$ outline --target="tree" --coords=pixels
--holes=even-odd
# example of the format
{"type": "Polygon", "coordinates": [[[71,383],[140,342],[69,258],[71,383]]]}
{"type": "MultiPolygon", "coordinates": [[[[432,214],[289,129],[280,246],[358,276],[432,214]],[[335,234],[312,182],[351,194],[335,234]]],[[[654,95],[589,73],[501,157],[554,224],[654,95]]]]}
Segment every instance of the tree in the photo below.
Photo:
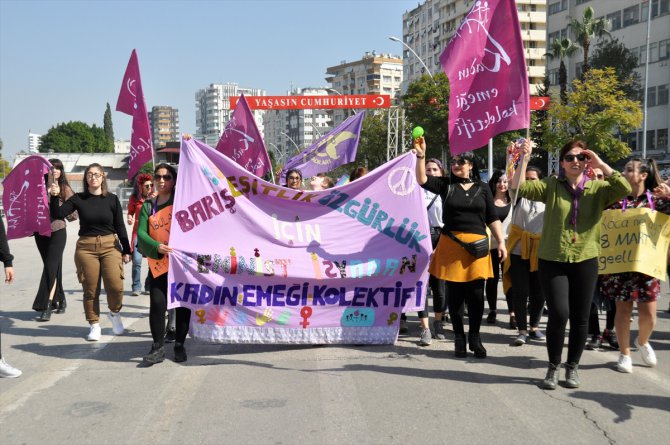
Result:
{"type": "Polygon", "coordinates": [[[90,126],[85,123],[78,121],[72,121],[67,123],[62,123],[50,129],[46,134],[41,137],[40,152],[45,152],[52,151],[58,153],[96,153],[113,152],[113,144],[111,147],[103,129],[94,125],[90,126]]]}
{"type": "Polygon", "coordinates": [[[609,31],[611,24],[609,20],[601,18],[595,18],[595,13],[592,7],[589,6],[584,9],[582,16],[581,21],[573,18],[569,18],[569,27],[575,35],[576,41],[583,50],[582,78],[589,69],[588,60],[589,62],[589,49],[593,38],[600,38],[611,35],[609,31]]]}
{"type": "Polygon", "coordinates": [[[560,39],[556,38],[552,44],[552,50],[544,55],[552,59],[558,58],[560,60],[559,73],[560,99],[562,104],[565,104],[567,100],[567,83],[568,79],[566,65],[565,67],[564,59],[574,54],[578,48],[569,38],[560,39]]]}
{"type": "MultiPolygon", "coordinates": [[[[387,161],[387,147],[388,121],[389,113],[387,109],[379,112],[373,113],[368,112],[364,120],[362,125],[357,154],[357,164],[366,163],[369,170],[376,168],[387,161]]],[[[354,167],[352,165],[349,171],[354,167]]]]}
{"type": "Polygon", "coordinates": [[[408,127],[412,128],[419,125],[424,128],[427,144],[427,157],[442,158],[442,152],[449,150],[448,139],[448,120],[449,82],[446,74],[441,72],[434,76],[434,81],[430,76],[425,75],[409,85],[407,91],[402,97],[402,101],[408,127]]]}
{"type": "Polygon", "coordinates": [[[108,102],[106,105],[106,110],[104,114],[103,123],[104,132],[108,141],[109,141],[111,147],[113,152],[114,140],[114,136],[112,120],[112,116],[111,109],[108,102]]]}
{"type": "Polygon", "coordinates": [[[572,91],[568,95],[568,104],[554,103],[549,110],[549,120],[555,124],[544,132],[544,139],[548,150],[555,150],[572,138],[584,140],[590,148],[611,161],[616,161],[630,154],[630,148],[620,138],[641,125],[642,117],[640,102],[627,98],[618,81],[613,68],[598,69],[593,68],[584,74],[584,80],[574,79],[572,91]]]}
{"type": "Polygon", "coordinates": [[[616,38],[609,40],[604,40],[599,42],[591,58],[590,63],[590,68],[599,68],[614,67],[617,78],[624,92],[629,99],[634,100],[640,100],[642,91],[640,75],[637,71],[638,59],[625,45],[616,38]]]}

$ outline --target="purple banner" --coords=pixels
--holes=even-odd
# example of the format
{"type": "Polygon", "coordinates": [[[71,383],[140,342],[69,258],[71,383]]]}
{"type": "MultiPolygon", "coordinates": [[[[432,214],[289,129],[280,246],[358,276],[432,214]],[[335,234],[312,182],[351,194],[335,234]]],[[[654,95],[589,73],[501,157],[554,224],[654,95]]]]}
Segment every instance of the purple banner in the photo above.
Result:
{"type": "Polygon", "coordinates": [[[449,115],[448,126],[450,151],[453,155],[479,148],[487,144],[489,139],[503,132],[529,127],[530,118],[528,80],[523,46],[516,7],[514,0],[489,0],[488,2],[476,1],[440,57],[440,62],[450,81],[449,115]]]}
{"type": "Polygon", "coordinates": [[[422,190],[415,180],[415,156],[408,154],[397,158],[350,184],[323,191],[307,192],[281,187],[255,177],[225,156],[196,140],[182,140],[180,164],[169,245],[176,250],[170,257],[168,302],[170,307],[185,306],[192,309],[191,335],[207,341],[233,343],[389,344],[396,340],[401,312],[423,309],[428,280],[427,267],[432,250],[422,190]]]}
{"type": "Polygon", "coordinates": [[[246,98],[243,94],[239,100],[238,105],[232,113],[231,118],[223,132],[217,145],[216,150],[224,154],[236,162],[248,171],[259,177],[262,177],[271,170],[271,165],[265,144],[256,124],[253,114],[248,105],[246,98]]]}
{"type": "Polygon", "coordinates": [[[287,161],[282,171],[282,177],[286,176],[285,172],[292,168],[300,169],[304,179],[319,173],[331,171],[337,167],[355,161],[362,123],[365,116],[364,111],[350,117],[296,156],[287,161]]]}
{"type": "Polygon", "coordinates": [[[46,159],[38,155],[32,155],[20,162],[6,177],[3,182],[3,205],[7,220],[7,239],[16,239],[31,236],[36,232],[44,236],[51,236],[51,225],[48,199],[44,176],[49,172],[52,166],[46,159]]]}

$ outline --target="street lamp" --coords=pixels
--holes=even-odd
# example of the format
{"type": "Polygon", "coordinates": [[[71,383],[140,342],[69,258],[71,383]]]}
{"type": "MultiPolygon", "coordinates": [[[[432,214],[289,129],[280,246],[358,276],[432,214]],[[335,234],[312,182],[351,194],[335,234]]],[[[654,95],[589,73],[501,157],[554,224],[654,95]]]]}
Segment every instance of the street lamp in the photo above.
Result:
{"type": "Polygon", "coordinates": [[[393,36],[389,36],[389,39],[393,41],[398,42],[400,43],[410,51],[419,61],[423,66],[428,74],[435,83],[435,80],[429,69],[425,63],[411,47],[399,38],[393,36]]]}
{"type": "MultiPolygon", "coordinates": [[[[296,150],[296,154],[300,152],[300,148],[299,147],[293,139],[286,133],[282,131],[279,133],[283,135],[292,143],[296,150]]],[[[287,156],[288,158],[288,154],[287,152],[287,156]]]]}

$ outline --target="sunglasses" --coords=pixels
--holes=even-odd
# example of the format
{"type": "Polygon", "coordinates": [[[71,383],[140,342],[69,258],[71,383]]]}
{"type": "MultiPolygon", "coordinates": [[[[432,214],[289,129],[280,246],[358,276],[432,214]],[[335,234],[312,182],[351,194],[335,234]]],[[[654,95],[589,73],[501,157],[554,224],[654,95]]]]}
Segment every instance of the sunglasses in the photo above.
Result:
{"type": "Polygon", "coordinates": [[[587,158],[585,154],[579,154],[575,155],[571,154],[568,154],[564,155],[564,160],[568,162],[572,162],[576,159],[581,162],[585,161],[587,158]]]}
{"type": "Polygon", "coordinates": [[[153,186],[153,184],[145,184],[144,187],[146,189],[151,189],[153,186]]]}
{"type": "Polygon", "coordinates": [[[462,158],[454,158],[450,160],[451,164],[454,164],[460,166],[462,166],[469,162],[468,161],[462,158]]]}
{"type": "Polygon", "coordinates": [[[155,174],[154,176],[154,180],[159,181],[162,179],[166,181],[169,181],[173,179],[173,176],[171,175],[163,175],[155,174]]]}

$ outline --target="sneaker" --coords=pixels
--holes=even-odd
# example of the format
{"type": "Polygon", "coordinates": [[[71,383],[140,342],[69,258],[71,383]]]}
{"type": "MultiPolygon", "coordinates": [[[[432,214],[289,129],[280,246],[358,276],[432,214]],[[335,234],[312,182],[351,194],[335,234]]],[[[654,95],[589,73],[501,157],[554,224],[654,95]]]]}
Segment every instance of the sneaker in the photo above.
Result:
{"type": "Polygon", "coordinates": [[[495,310],[491,310],[488,315],[486,319],[487,324],[495,324],[496,322],[497,314],[495,310]]]}
{"type": "Polygon", "coordinates": [[[639,350],[641,354],[643,360],[648,366],[652,367],[656,366],[657,362],[657,358],[654,351],[648,341],[645,345],[640,345],[638,340],[636,337],[635,344],[639,350]]]}
{"type": "Polygon", "coordinates": [[[434,320],[433,323],[433,338],[440,340],[445,340],[446,338],[445,332],[441,320],[434,320]]]}
{"type": "Polygon", "coordinates": [[[22,373],[22,371],[12,366],[6,362],[4,358],[0,358],[0,378],[14,378],[19,377],[22,373]]]}
{"type": "Polygon", "coordinates": [[[419,345],[422,346],[429,346],[432,342],[432,337],[431,332],[429,328],[422,328],[420,336],[419,345]]]}
{"type": "Polygon", "coordinates": [[[101,337],[101,328],[99,323],[92,323],[94,324],[90,324],[90,329],[89,333],[86,337],[87,341],[99,341],[101,337]]]}
{"type": "Polygon", "coordinates": [[[131,295],[134,296],[140,296],[140,292],[138,291],[132,291],[131,295]]]}
{"type": "Polygon", "coordinates": [[[550,363],[548,369],[547,373],[544,380],[542,381],[541,386],[542,389],[551,390],[555,390],[558,384],[559,376],[559,371],[560,365],[555,365],[550,363]]]}
{"type": "Polygon", "coordinates": [[[539,330],[530,331],[529,334],[529,338],[535,340],[545,340],[546,338],[545,334],[541,331],[538,329],[539,330]]]}
{"type": "Polygon", "coordinates": [[[153,343],[151,350],[148,354],[143,357],[143,362],[151,366],[151,365],[159,363],[164,361],[165,355],[164,348],[162,344],[153,343]]]}
{"type": "Polygon", "coordinates": [[[598,335],[593,335],[590,341],[586,343],[585,349],[590,350],[595,350],[599,349],[602,345],[602,343],[603,337],[598,335]]]}
{"type": "Polygon", "coordinates": [[[619,358],[617,364],[615,367],[616,370],[623,373],[632,373],[633,371],[632,361],[631,357],[620,353],[619,358]]]}
{"type": "Polygon", "coordinates": [[[566,378],[565,385],[568,388],[579,388],[580,382],[577,370],[578,370],[578,363],[565,363],[566,374],[566,378]]]}
{"type": "Polygon", "coordinates": [[[122,335],[124,331],[124,326],[119,312],[115,313],[110,312],[109,314],[108,312],[108,317],[112,323],[112,329],[114,334],[117,335],[122,335]]]}
{"type": "Polygon", "coordinates": [[[144,290],[142,293],[142,295],[148,295],[150,294],[149,290],[144,290]]]}
{"type": "Polygon", "coordinates": [[[166,329],[165,340],[164,338],[165,343],[174,343],[176,339],[176,329],[168,329],[167,331],[166,329]]]}
{"type": "Polygon", "coordinates": [[[408,325],[406,320],[401,319],[399,326],[399,333],[402,334],[407,334],[409,331],[408,325]]]}
{"type": "Polygon", "coordinates": [[[180,362],[185,362],[187,359],[187,355],[183,343],[175,343],[174,350],[174,361],[179,363],[180,362]]]}
{"type": "Polygon", "coordinates": [[[606,329],[603,333],[603,341],[607,341],[611,349],[615,350],[619,350],[619,344],[616,335],[614,331],[608,330],[606,329]]]}
{"type": "Polygon", "coordinates": [[[528,337],[527,335],[523,334],[519,334],[513,342],[514,346],[521,346],[527,343],[528,337]]]}

